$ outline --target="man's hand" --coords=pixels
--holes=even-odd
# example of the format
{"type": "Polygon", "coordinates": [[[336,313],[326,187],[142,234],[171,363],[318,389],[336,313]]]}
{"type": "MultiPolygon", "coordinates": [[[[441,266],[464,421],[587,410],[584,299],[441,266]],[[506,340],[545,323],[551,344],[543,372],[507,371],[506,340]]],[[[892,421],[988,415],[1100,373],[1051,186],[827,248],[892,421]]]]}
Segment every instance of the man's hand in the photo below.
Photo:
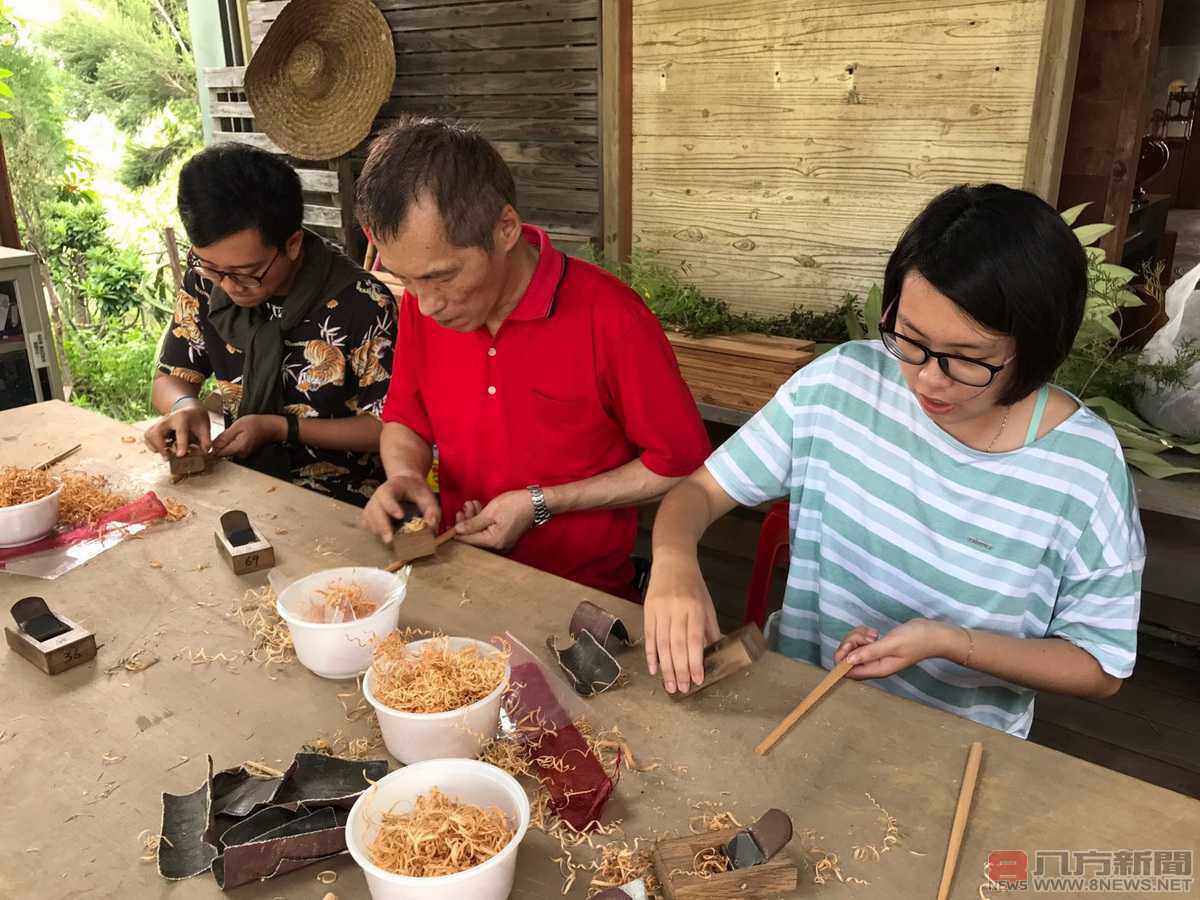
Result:
{"type": "Polygon", "coordinates": [[[406,500],[416,504],[428,526],[436,532],[440,529],[441,513],[437,500],[424,478],[410,475],[397,475],[389,479],[377,488],[371,497],[360,518],[361,527],[378,536],[383,543],[390,543],[393,538],[396,524],[406,516],[401,503],[406,500]]]}
{"type": "Polygon", "coordinates": [[[660,555],[654,561],[644,606],[644,642],[649,673],[654,676],[660,668],[665,689],[672,694],[677,688],[686,693],[693,684],[700,685],[704,679],[703,648],[720,637],[714,606],[695,558],[686,559],[660,555]]]}
{"type": "Polygon", "coordinates": [[[198,444],[203,452],[208,453],[212,447],[211,432],[211,423],[207,409],[198,401],[193,403],[186,404],[176,411],[162,417],[144,433],[144,442],[149,449],[158,454],[165,460],[169,460],[172,455],[179,457],[185,456],[191,444],[198,444]]]}
{"type": "Polygon", "coordinates": [[[969,650],[969,638],[963,629],[952,624],[924,619],[913,619],[896,627],[881,638],[874,629],[857,628],[848,633],[835,653],[835,663],[847,657],[854,666],[848,673],[848,677],[863,680],[890,676],[926,659],[940,657],[956,661],[964,659],[969,650]]]}
{"type": "Polygon", "coordinates": [[[219,435],[212,445],[213,453],[218,456],[243,458],[252,454],[265,444],[283,442],[287,436],[287,421],[282,415],[246,415],[237,419],[224,431],[219,435]]]}
{"type": "Polygon", "coordinates": [[[480,510],[476,501],[468,502],[456,526],[459,541],[475,546],[503,552],[511,549],[522,535],[533,527],[534,512],[532,498],[526,489],[500,494],[480,510]],[[468,511],[475,514],[467,516],[468,511]]]}

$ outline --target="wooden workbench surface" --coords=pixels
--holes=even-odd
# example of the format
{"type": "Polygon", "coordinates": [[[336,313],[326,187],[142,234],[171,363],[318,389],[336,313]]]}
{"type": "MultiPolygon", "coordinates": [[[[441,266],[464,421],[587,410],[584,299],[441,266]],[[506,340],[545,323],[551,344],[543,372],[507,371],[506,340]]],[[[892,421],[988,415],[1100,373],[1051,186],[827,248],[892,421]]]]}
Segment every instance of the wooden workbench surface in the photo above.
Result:
{"type": "MultiPolygon", "coordinates": [[[[233,504],[248,511],[274,541],[282,573],[294,578],[328,566],[386,563],[385,550],[357,528],[358,510],[230,464],[173,487],[159,459],[120,439],[136,433],[128,427],[57,402],[0,413],[0,463],[33,463],[58,448],[84,443],[71,465],[120,476],[139,489],[152,488],[185,502],[194,513],[180,524],[157,526],[54,582],[0,575],[4,617],[12,600],[34,593],[94,631],[101,648],[96,661],[50,679],[13,652],[0,649],[0,872],[5,897],[217,897],[218,889],[209,875],[170,885],[143,861],[139,832],[159,829],[161,791],[188,792],[202,782],[206,753],[220,769],[255,759],[283,769],[302,744],[343,729],[350,735],[366,733],[363,724],[348,725],[336,695],[354,684],[321,680],[297,664],[270,673],[257,665],[193,665],[179,652],[187,647],[231,655],[249,647],[247,635],[225,615],[247,587],[266,583],[263,574],[238,579],[217,557],[212,537],[219,511],[233,504]],[[145,672],[104,674],[117,660],[142,648],[162,658],[145,672]]],[[[640,763],[663,762],[651,773],[624,772],[606,816],[623,818],[627,838],[686,828],[695,803],[712,800],[748,820],[777,805],[841,859],[842,873],[871,885],[813,884],[812,869],[802,866],[800,896],[927,898],[935,894],[968,744],[984,741],[984,763],[952,897],[976,899],[989,850],[1196,849],[1200,834],[1199,802],[859,684],[844,681],[764,760],[751,749],[824,673],[770,653],[749,672],[684,703],[671,702],[646,672],[640,649],[623,656],[631,682],[589,702],[596,727],[620,726],[640,763]],[[852,846],[882,843],[883,829],[868,792],[898,820],[903,840],[879,861],[855,862],[852,846]]],[[[601,602],[640,634],[639,608],[466,546],[451,545],[415,570],[400,623],[482,638],[508,629],[547,661],[544,639],[551,631],[565,637],[569,615],[582,598],[601,602]]],[[[348,856],[329,866],[312,867],[234,892],[240,898],[318,898],[331,889],[342,900],[367,897],[365,882],[348,856]],[[341,876],[331,888],[316,882],[319,868],[334,868],[341,876]]],[[[516,899],[558,896],[557,845],[532,831],[521,849],[516,899]]],[[[584,897],[585,878],[570,895],[584,897]]]]}

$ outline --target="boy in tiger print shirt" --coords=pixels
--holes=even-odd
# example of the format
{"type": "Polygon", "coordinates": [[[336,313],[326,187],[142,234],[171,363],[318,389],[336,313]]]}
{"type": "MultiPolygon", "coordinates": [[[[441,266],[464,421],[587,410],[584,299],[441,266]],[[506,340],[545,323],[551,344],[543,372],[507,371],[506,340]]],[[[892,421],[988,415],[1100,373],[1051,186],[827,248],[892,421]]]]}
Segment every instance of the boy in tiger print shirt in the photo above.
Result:
{"type": "Polygon", "coordinates": [[[384,477],[378,453],[379,418],[388,387],[396,330],[395,300],[385,286],[299,224],[301,196],[294,172],[284,162],[254,148],[224,144],[201,152],[180,175],[180,211],[193,245],[188,269],[160,350],[154,389],[155,404],[165,416],[146,433],[147,445],[165,456],[190,441],[292,482],[362,507],[384,477]],[[213,440],[197,393],[211,375],[223,405],[227,430],[213,440]],[[259,367],[252,384],[245,382],[247,352],[254,354],[259,367]]]}

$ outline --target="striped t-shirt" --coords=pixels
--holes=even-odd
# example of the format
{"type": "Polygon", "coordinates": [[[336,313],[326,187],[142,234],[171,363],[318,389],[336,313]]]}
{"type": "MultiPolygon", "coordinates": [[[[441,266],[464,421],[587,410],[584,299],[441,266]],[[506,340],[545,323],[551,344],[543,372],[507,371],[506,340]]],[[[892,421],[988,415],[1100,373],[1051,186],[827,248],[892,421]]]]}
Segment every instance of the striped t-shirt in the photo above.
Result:
{"type": "MultiPolygon", "coordinates": [[[[710,458],[706,467],[731,498],[746,506],[785,496],[790,500],[791,560],[779,629],[779,652],[829,668],[842,637],[855,626],[874,627],[882,634],[912,618],[929,618],[1022,638],[1060,637],[1088,651],[1111,676],[1128,677],[1134,666],[1144,541],[1130,479],[1117,439],[1109,426],[1084,407],[1030,445],[1010,452],[984,453],[957,441],[928,418],[905,383],[897,361],[877,342],[852,342],[831,351],[794,375],[776,396],[710,458]]],[[[873,684],[1022,737],[1030,731],[1035,691],[936,657],[873,684]]]]}

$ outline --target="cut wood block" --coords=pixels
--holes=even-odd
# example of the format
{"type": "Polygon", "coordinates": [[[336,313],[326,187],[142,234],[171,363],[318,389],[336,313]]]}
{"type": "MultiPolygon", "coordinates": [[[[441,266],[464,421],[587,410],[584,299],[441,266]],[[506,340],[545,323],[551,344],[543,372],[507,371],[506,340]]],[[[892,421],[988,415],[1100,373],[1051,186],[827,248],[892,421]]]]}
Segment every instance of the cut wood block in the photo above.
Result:
{"type": "Polygon", "coordinates": [[[777,390],[799,369],[815,357],[814,342],[759,334],[697,338],[669,331],[667,335],[676,354],[682,374],[696,401],[748,412],[756,411],[768,402],[777,390]]]}
{"type": "Polygon", "coordinates": [[[741,829],[730,828],[724,830],[658,841],[653,852],[654,865],[667,900],[726,900],[731,897],[746,898],[762,898],[773,897],[794,890],[798,883],[798,869],[794,864],[786,862],[772,862],[704,877],[685,874],[694,870],[696,856],[706,849],[723,849],[741,829]]]}

